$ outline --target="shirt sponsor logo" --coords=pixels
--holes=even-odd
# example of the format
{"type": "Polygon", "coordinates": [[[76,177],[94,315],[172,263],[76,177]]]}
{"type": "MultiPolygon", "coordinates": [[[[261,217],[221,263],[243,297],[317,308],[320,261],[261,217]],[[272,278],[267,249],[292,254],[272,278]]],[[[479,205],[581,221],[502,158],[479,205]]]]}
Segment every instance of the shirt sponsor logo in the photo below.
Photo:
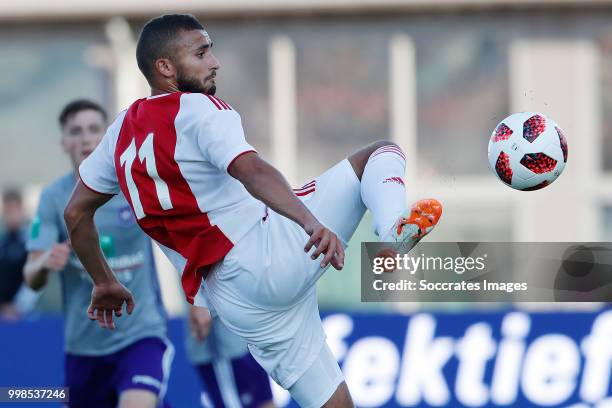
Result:
{"type": "Polygon", "coordinates": [[[133,213],[129,205],[125,205],[118,209],[118,217],[119,225],[124,226],[133,226],[136,222],[134,218],[133,213]]]}
{"type": "MultiPolygon", "coordinates": [[[[136,252],[136,253],[107,258],[107,261],[109,265],[114,272],[122,272],[122,271],[135,269],[141,267],[145,262],[145,253],[141,251],[136,252]]],[[[70,259],[70,265],[75,268],[84,269],[77,257],[73,254],[70,259]]]]}
{"type": "Polygon", "coordinates": [[[110,267],[115,271],[119,271],[129,269],[134,269],[139,267],[143,265],[145,261],[145,255],[143,251],[139,251],[134,253],[111,258],[107,260],[110,267]]]}

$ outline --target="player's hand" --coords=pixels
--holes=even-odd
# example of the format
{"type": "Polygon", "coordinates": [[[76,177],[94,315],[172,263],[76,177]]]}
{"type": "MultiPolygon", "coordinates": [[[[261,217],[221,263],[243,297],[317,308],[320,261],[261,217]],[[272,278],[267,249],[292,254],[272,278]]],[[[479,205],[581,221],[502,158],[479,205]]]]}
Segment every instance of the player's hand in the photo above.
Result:
{"type": "Polygon", "coordinates": [[[312,253],[311,258],[314,260],[318,258],[321,254],[325,254],[320,266],[324,269],[331,261],[331,265],[340,271],[344,265],[344,250],[341,242],[334,232],[333,232],[320,223],[316,222],[310,225],[306,225],[304,229],[311,236],[304,249],[308,253],[314,245],[317,249],[312,253]]]}
{"type": "Polygon", "coordinates": [[[128,289],[119,282],[117,280],[102,284],[95,284],[92,292],[91,303],[88,309],[88,317],[92,320],[97,320],[101,328],[115,329],[115,325],[113,319],[113,311],[116,317],[122,316],[122,308],[125,301],[127,312],[131,314],[135,306],[132,294],[128,289]]]}
{"type": "Polygon", "coordinates": [[[207,337],[210,331],[212,324],[212,317],[208,309],[203,307],[194,306],[190,306],[188,319],[190,328],[192,335],[196,338],[198,342],[204,341],[207,337]]]}
{"type": "Polygon", "coordinates": [[[69,259],[71,249],[67,243],[60,243],[56,244],[46,251],[43,256],[45,257],[43,264],[44,268],[54,271],[62,270],[66,265],[69,259]]]}

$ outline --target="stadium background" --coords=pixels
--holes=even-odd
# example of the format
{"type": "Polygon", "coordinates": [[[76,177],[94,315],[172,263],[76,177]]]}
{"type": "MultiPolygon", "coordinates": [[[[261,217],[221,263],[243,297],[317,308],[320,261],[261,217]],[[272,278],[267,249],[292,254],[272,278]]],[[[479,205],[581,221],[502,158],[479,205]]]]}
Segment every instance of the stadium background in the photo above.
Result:
{"type": "MultiPolygon", "coordinates": [[[[248,140],[298,187],[358,147],[381,137],[399,142],[407,154],[407,188],[410,199],[433,195],[446,205],[443,220],[429,239],[439,241],[612,241],[612,1],[482,0],[284,0],[209,0],[174,0],[171,9],[160,0],[87,2],[63,1],[3,1],[0,10],[0,122],[4,128],[0,136],[0,187],[19,186],[25,192],[30,215],[35,209],[41,187],[69,169],[68,159],[60,152],[57,114],[65,103],[80,96],[100,101],[113,115],[149,92],[135,64],[134,49],[138,30],[148,18],[166,12],[190,12],[200,18],[212,36],[222,66],[218,78],[219,94],[241,113],[248,140]],[[505,187],[489,172],[486,153],[489,136],[496,124],[510,112],[536,109],[550,115],[564,128],[569,144],[568,166],[558,181],[544,190],[524,194],[505,187]]],[[[604,372],[604,392],[588,392],[586,348],[581,342],[599,316],[609,326],[606,305],[594,304],[413,304],[360,304],[358,241],[375,240],[367,216],[353,239],[345,271],[328,273],[319,284],[320,309],[330,316],[329,330],[345,335],[336,348],[351,387],[363,391],[359,406],[598,406],[610,406],[609,370],[604,372]],[[447,400],[436,400],[440,377],[419,373],[422,387],[407,397],[398,363],[406,363],[404,340],[410,338],[410,324],[420,318],[437,323],[435,337],[446,335],[458,340],[474,325],[490,327],[497,343],[504,338],[503,319],[532,329],[525,336],[529,352],[540,336],[571,339],[580,354],[573,361],[566,352],[548,355],[553,373],[565,373],[562,381],[553,374],[537,388],[527,358],[517,357],[521,369],[515,399],[493,397],[494,367],[501,351],[488,360],[483,399],[462,396],[465,373],[450,362],[443,373],[450,392],[447,400]],[[561,381],[565,388],[557,393],[561,381]]],[[[35,312],[23,322],[0,322],[0,385],[61,385],[61,345],[59,285],[52,281],[39,300],[35,312]],[[46,332],[44,346],[36,337],[46,332]]],[[[176,274],[164,259],[158,256],[164,300],[174,322],[174,334],[180,336],[184,305],[176,274]]],[[[194,373],[180,360],[180,345],[168,395],[184,407],[184,383],[192,394],[198,393],[194,373]]]]}

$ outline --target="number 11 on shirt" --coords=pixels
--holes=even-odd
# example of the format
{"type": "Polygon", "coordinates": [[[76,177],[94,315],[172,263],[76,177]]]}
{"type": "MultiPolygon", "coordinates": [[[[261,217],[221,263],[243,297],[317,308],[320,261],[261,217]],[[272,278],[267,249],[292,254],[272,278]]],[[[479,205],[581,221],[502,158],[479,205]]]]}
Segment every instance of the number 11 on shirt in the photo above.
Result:
{"type": "Polygon", "coordinates": [[[157,197],[163,210],[168,210],[173,208],[168,187],[166,182],[160,178],[157,170],[153,145],[154,133],[149,133],[142,144],[139,150],[137,150],[135,138],[133,139],[127,149],[120,155],[120,164],[125,170],[125,177],[130,197],[137,219],[141,219],[145,217],[145,213],[141,202],[139,192],[132,175],[132,165],[137,156],[141,163],[145,162],[147,174],[154,181],[157,197]]]}

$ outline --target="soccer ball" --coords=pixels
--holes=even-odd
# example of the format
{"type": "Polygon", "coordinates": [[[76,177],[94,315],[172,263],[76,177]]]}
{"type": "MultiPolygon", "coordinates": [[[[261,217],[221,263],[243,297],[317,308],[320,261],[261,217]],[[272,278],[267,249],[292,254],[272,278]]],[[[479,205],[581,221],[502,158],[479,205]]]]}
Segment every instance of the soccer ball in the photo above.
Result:
{"type": "Polygon", "coordinates": [[[561,174],[567,161],[568,153],[567,141],[561,128],[553,121],[542,113],[534,112],[523,112],[510,115],[499,123],[491,135],[488,148],[488,157],[491,170],[495,173],[502,182],[515,189],[525,191],[537,190],[549,185],[561,174]]]}

